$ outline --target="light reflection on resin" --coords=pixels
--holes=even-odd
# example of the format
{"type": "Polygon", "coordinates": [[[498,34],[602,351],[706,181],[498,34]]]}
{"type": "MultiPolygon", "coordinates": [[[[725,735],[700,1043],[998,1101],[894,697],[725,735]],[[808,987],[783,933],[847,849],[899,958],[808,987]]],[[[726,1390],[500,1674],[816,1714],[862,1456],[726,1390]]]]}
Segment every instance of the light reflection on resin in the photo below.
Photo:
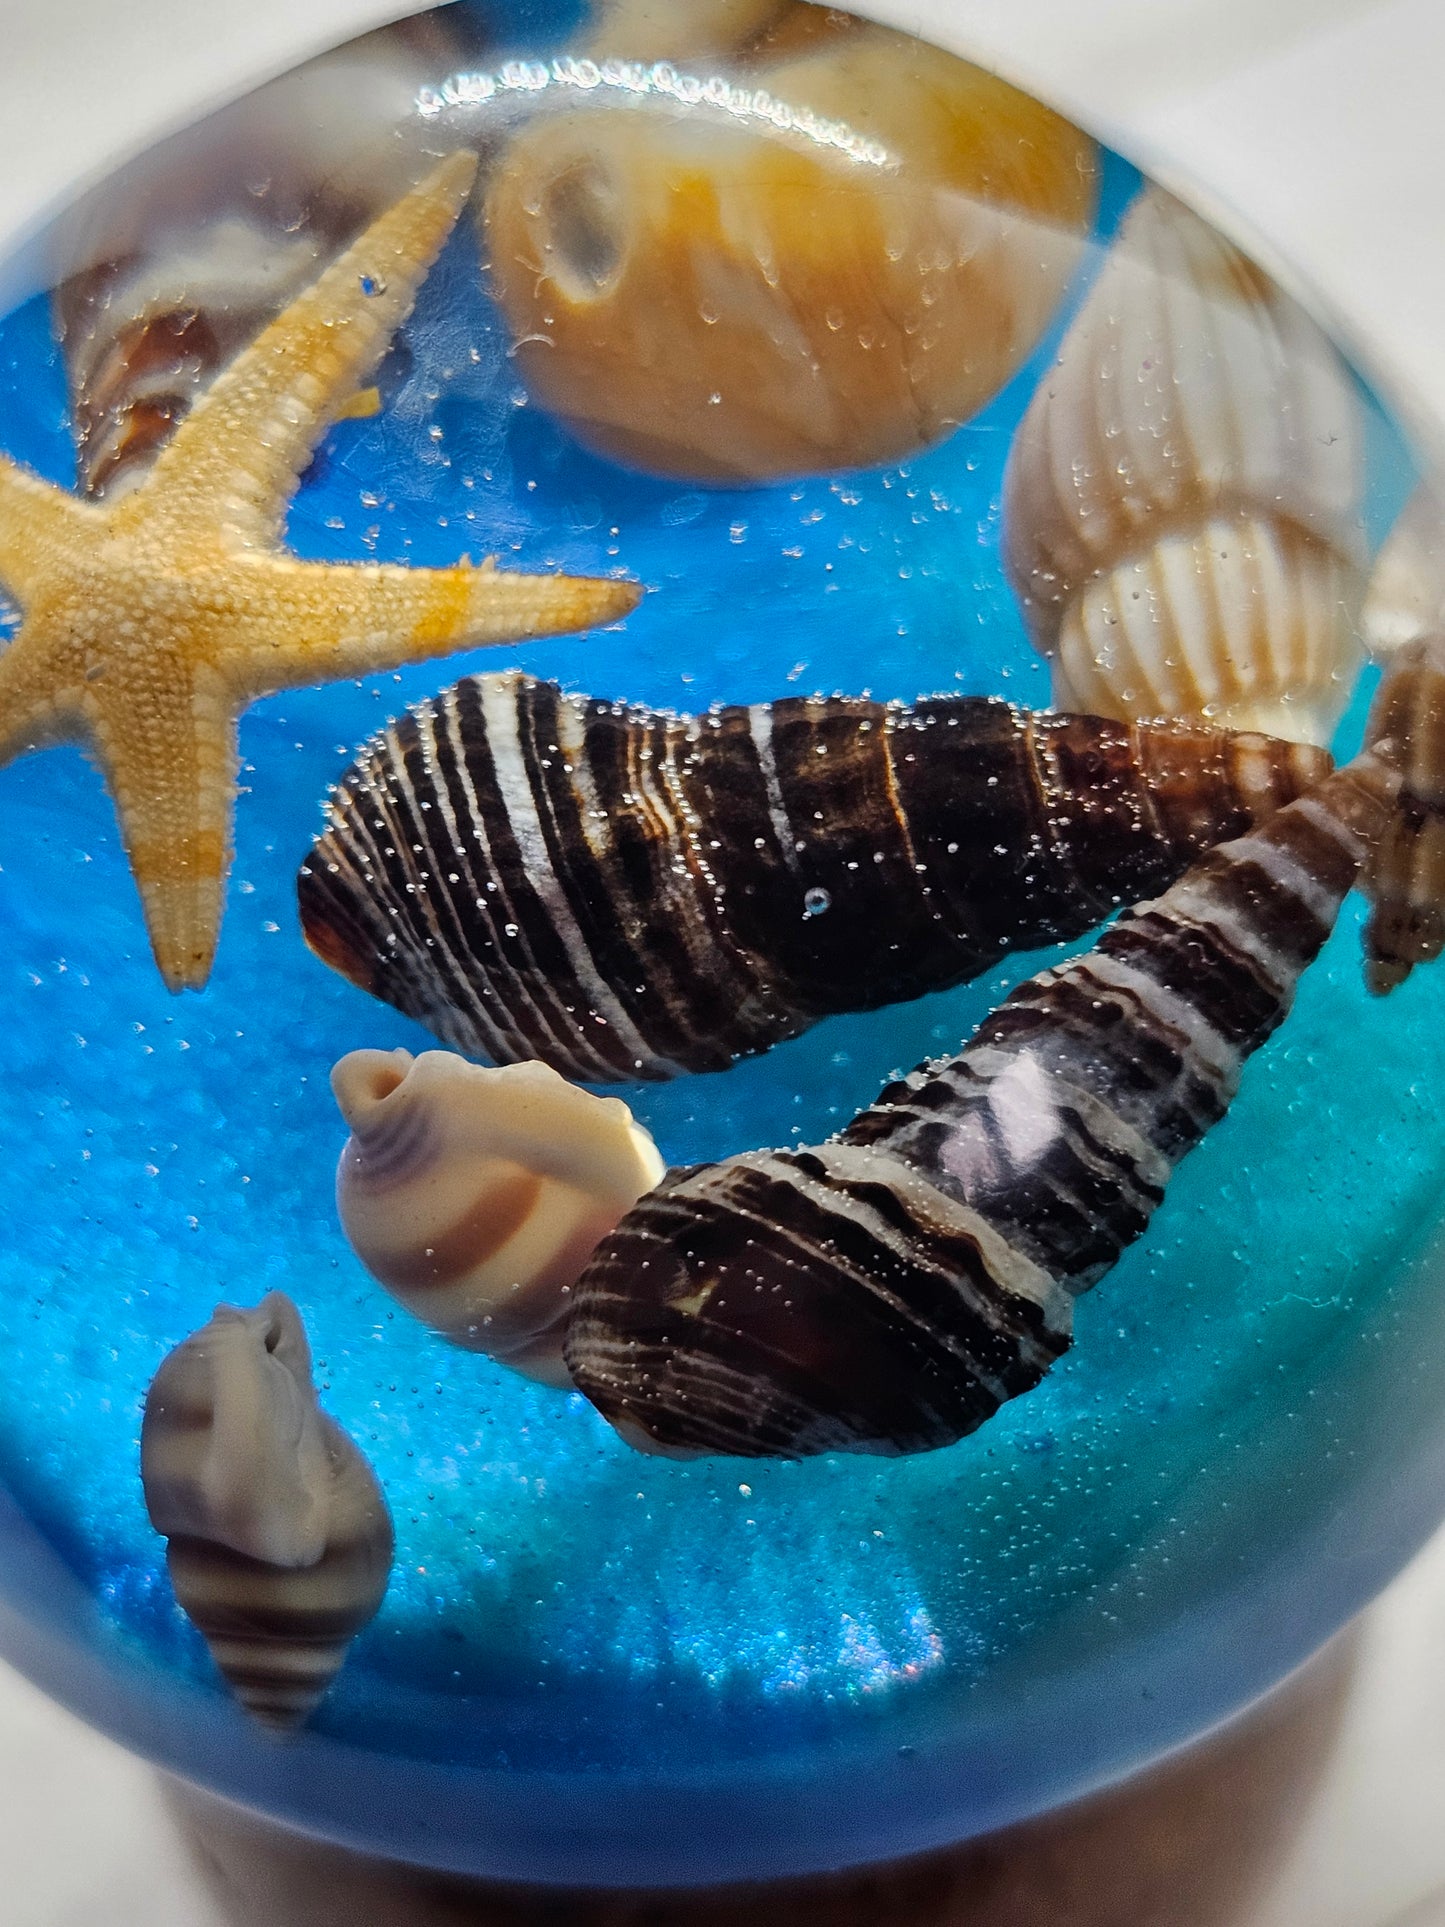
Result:
{"type": "MultiPolygon", "coordinates": [[[[328,1074],[349,1050],[434,1049],[429,1032],[325,965],[303,942],[294,892],[331,784],[388,721],[462,677],[515,669],[568,690],[688,713],[811,695],[989,695],[1044,710],[1055,693],[1000,558],[1009,450],[1142,187],[1128,163],[1103,152],[1045,314],[995,362],[992,389],[917,422],[914,444],[855,463],[770,443],[740,405],[772,375],[739,378],[736,420],[681,474],[686,411],[611,410],[557,405],[484,277],[473,209],[452,234],[358,406],[328,428],[289,505],[282,540],[301,559],[441,568],[495,554],[503,569],[632,579],[649,592],[620,628],[495,648],[264,698],[241,717],[234,855],[214,969],[204,992],[173,998],[157,975],[105,783],[73,747],[49,749],[0,769],[0,991],[8,1053],[0,1095],[10,1233],[0,1254],[0,1475],[17,1508],[0,1556],[12,1651],[47,1685],[146,1751],[258,1805],[383,1849],[515,1877],[686,1880],[764,1874],[932,1844],[1066,1796],[1200,1729],[1279,1676],[1378,1586],[1436,1519],[1444,1399],[1437,1263],[1445,1045],[1435,968],[1425,962],[1387,999],[1366,992],[1355,893],[1278,1033],[1243,1068],[1238,1097],[1175,1175],[1149,1226],[1074,1310],[1074,1343],[1042,1381],[954,1445],[901,1458],[673,1459],[638,1454],[587,1400],[450,1345],[386,1296],[344,1241],[332,1188],[343,1139],[328,1074]],[[271,1290],[295,1300],[310,1340],[320,1403],[375,1469],[397,1532],[390,1587],[304,1732],[280,1750],[236,1708],[172,1590],[139,1481],[141,1407],[160,1362],[224,1302],[253,1307],[271,1290]],[[724,450],[764,479],[719,477],[724,450]]],[[[0,449],[56,487],[76,487],[77,426],[65,361],[110,367],[93,334],[118,318],[170,341],[118,442],[92,389],[82,464],[103,501],[122,445],[137,479],[223,360],[295,297],[294,279],[248,287],[244,337],[194,326],[200,298],[135,269],[149,235],[175,236],[218,313],[232,300],[226,220],[314,235],[318,267],[422,171],[397,162],[476,143],[496,179],[511,139],[554,137],[588,102],[527,110],[442,83],[518,61],[586,60],[608,26],[559,8],[453,9],[398,31],[405,76],[300,230],[313,149],[292,148],[264,182],[234,158],[278,137],[276,115],[235,109],[113,183],[69,231],[94,271],[107,233],[125,242],[126,272],[25,303],[0,323],[0,449]]],[[[955,1052],[1012,988],[1096,940],[1092,930],[913,1000],[836,1015],[724,1070],[615,1087],[674,1166],[827,1140],[921,1058],[955,1052]]],[[[1359,493],[1340,552],[1374,557],[1417,479],[1411,453],[1366,385],[1342,374],[1359,429],[1359,493]]],[[[848,30],[792,7],[709,66],[756,97],[760,70],[822,60],[848,30]]],[[[1335,756],[1356,752],[1379,670],[1367,664],[1342,691],[1335,756]]],[[[685,103],[633,101],[663,145],[688,136],[685,103]]],[[[845,906],[833,885],[801,928],[820,939],[845,906]]],[[[366,42],[365,71],[393,60],[385,36],[366,42]]]]}

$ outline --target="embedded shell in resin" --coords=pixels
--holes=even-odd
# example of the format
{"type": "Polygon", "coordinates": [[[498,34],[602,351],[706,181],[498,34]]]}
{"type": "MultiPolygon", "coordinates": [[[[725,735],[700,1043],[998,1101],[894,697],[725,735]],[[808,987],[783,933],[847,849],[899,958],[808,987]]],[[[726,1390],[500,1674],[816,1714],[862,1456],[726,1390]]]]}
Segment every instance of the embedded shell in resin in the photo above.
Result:
{"type": "Polygon", "coordinates": [[[1376,659],[1385,660],[1397,649],[1428,636],[1445,634],[1445,504],[1430,483],[1421,483],[1413,493],[1376,558],[1362,612],[1362,627],[1367,645],[1376,659]]]}
{"type": "Polygon", "coordinates": [[[584,1082],[654,1079],[724,1068],[834,1015],[912,998],[978,975],[1005,954],[1081,935],[1119,906],[1162,890],[1205,848],[1262,821],[1328,771],[1328,754],[1308,746],[1181,725],[1133,726],[1089,716],[1040,715],[989,697],[933,697],[905,705],[838,696],[719,707],[693,717],[563,693],[557,686],[512,673],[464,679],[392,723],[343,777],[328,803],[328,824],[297,880],[302,926],[315,953],[365,989],[407,1011],[452,1045],[504,1063],[537,1058],[584,1082]]]}
{"type": "Polygon", "coordinates": [[[914,1453],[951,1444],[1038,1383],[1071,1341],[1074,1298],[1094,1285],[1147,1226],[1178,1163],[1229,1109],[1246,1058],[1278,1028],[1388,815],[1398,777],[1368,753],[1242,839],[1208,852],[1160,898],[1125,914],[1086,952],[1021,984],[956,1057],[921,1065],[826,1143],[674,1170],[620,1222],[579,1279],[564,1354],[577,1386],[634,1446],[673,1455],[804,1456],[827,1452],[914,1453]]]}
{"type": "Polygon", "coordinates": [[[341,1666],[352,1638],[374,1615],[387,1588],[393,1552],[392,1523],[376,1480],[356,1443],[318,1407],[305,1328],[292,1301],[273,1291],[252,1311],[221,1304],[210,1322],[170,1352],[155,1375],[147,1398],[141,1438],[141,1472],[150,1521],[168,1539],[168,1567],[177,1600],[205,1638],[219,1669],[246,1710],[262,1724],[284,1732],[305,1722],[341,1666]]]}
{"type": "Polygon", "coordinates": [[[488,179],[481,230],[493,286],[515,337],[515,360],[532,394],[593,450],[649,472],[722,486],[895,460],[942,439],[996,393],[1026,358],[1050,320],[1079,256],[1096,197],[1095,151],[1085,135],[994,77],[908,37],[820,9],[800,8],[820,24],[787,59],[747,69],[739,111],[713,102],[701,81],[696,98],[594,99],[538,119],[511,142],[488,179]]]}
{"type": "Polygon", "coordinates": [[[1435,960],[1445,948],[1445,631],[1436,630],[1401,644],[1390,656],[1367,725],[1366,742],[1402,776],[1401,795],[1386,833],[1369,867],[1364,887],[1373,907],[1364,935],[1367,985],[1377,994],[1385,994],[1402,984],[1416,965],[1435,960]]]}
{"type": "Polygon", "coordinates": [[[1356,630],[1362,589],[1363,416],[1348,371],[1317,325],[1270,278],[1171,196],[1151,187],[1141,194],[1017,432],[1006,473],[1004,560],[1037,647],[1053,660],[1056,702],[1128,717],[1189,716],[1323,744],[1344,707],[1362,654],[1356,630]]]}
{"type": "Polygon", "coordinates": [[[568,1383],[559,1352],[573,1283],[599,1240],[664,1173],[663,1159],[622,1101],[580,1091],[540,1062],[485,1068],[448,1053],[362,1050],[342,1058],[332,1073],[333,1091],[352,1133],[338,1167],[337,1198],[343,1228],[364,1265],[412,1312],[464,1348],[485,1352],[551,1385],[568,1383]]]}

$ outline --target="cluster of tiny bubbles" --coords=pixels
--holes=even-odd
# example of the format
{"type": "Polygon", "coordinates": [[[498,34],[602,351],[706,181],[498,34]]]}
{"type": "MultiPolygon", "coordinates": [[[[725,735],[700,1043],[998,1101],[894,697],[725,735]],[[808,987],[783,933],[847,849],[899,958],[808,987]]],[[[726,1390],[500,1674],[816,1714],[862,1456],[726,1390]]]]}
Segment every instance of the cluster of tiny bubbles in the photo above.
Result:
{"type": "MultiPolygon", "coordinates": [[[[226,1297],[248,1305],[274,1287],[297,1299],[312,1337],[324,1402],[376,1465],[397,1522],[397,1563],[389,1596],[318,1716],[328,1731],[438,1758],[568,1769],[806,1745],[863,1718],[908,1740],[921,1720],[992,1707],[1223,1596],[1332,1510],[1355,1462],[1384,1463],[1441,1390],[1433,1305],[1400,1227],[1429,1224],[1443,1173],[1427,1097],[1445,1070],[1445,1038],[1426,971],[1383,1006],[1364,999],[1351,908],[1281,1037],[1251,1065],[1234,1111],[1182,1170],[1148,1236],[1077,1310],[1077,1344],[1043,1386],[955,1448],[903,1462],[677,1463],[635,1455],[589,1406],[450,1348],[392,1305],[347,1251],[335,1218],[331,1173],[344,1134],[326,1085],[331,1062],[356,1046],[427,1048],[423,1031],[326,970],[300,943],[292,888],[328,783],[384,720],[458,674],[519,665],[579,690],[682,707],[837,690],[908,699],[939,688],[1048,700],[998,564],[999,491],[1008,440],[1069,315],[999,399],[943,446],[897,467],[766,488],[696,491],[619,470],[584,452],[527,401],[466,234],[456,235],[380,377],[383,412],[333,428],[296,495],[286,538],[305,557],[438,563],[490,554],[521,569],[625,570],[653,591],[621,631],[486,653],[258,703],[243,719],[236,856],[216,972],[204,995],[172,1000],[157,981],[102,783],[77,753],[57,750],[0,771],[0,993],[8,1041],[0,1109],[14,1209],[0,1264],[0,1478],[100,1607],[92,1637],[108,1649],[218,1691],[202,1646],[174,1605],[136,1476],[140,1404],[160,1358],[226,1297]]],[[[826,1136],[921,1057],[950,1051],[1040,958],[1017,956],[973,985],[816,1030],[725,1074],[625,1093],[673,1162],[826,1136]]],[[[41,302],[0,324],[0,433],[9,451],[59,483],[73,474],[63,379],[41,302]]],[[[1135,177],[1110,160],[1100,236],[1112,231],[1135,177]]]]}

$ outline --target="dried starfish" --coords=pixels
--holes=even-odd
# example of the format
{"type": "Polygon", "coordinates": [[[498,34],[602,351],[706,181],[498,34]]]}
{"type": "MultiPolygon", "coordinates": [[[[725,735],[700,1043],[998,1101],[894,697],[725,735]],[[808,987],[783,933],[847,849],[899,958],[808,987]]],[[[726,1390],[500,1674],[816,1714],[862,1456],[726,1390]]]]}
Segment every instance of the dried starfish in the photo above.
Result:
{"type": "Polygon", "coordinates": [[[96,755],[111,791],[159,968],[172,990],[204,985],[214,953],[230,856],[238,716],[254,699],[286,688],[360,675],[482,644],[611,622],[636,604],[638,586],[613,580],[499,574],[491,564],[438,569],[301,562],[279,548],[287,501],[316,442],[379,361],[464,206],[476,169],[474,156],[455,153],[376,221],[219,375],[139,485],[111,507],[83,502],[0,457],[0,575],[21,604],[24,621],[0,660],[0,766],[32,748],[78,740],[96,755]]]}

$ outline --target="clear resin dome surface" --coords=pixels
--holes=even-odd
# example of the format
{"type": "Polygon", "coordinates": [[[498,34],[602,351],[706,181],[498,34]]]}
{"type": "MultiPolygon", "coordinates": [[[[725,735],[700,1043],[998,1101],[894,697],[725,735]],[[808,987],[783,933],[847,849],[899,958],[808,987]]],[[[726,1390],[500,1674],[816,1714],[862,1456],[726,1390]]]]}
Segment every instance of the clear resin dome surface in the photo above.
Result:
{"type": "Polygon", "coordinates": [[[1037,103],[926,44],[801,0],[466,1],[316,60],[142,157],[56,224],[54,281],[0,324],[0,983],[8,1232],[0,1258],[0,1641],[51,1692],[158,1762],[271,1814],[378,1851],[512,1879],[660,1885],[767,1876],[916,1850],[1014,1819],[1126,1771],[1243,1706],[1364,1604],[1439,1518],[1445,1481],[1439,1110],[1445,1079],[1437,513],[1392,417],[1293,298],[1196,215],[1037,103]]]}

